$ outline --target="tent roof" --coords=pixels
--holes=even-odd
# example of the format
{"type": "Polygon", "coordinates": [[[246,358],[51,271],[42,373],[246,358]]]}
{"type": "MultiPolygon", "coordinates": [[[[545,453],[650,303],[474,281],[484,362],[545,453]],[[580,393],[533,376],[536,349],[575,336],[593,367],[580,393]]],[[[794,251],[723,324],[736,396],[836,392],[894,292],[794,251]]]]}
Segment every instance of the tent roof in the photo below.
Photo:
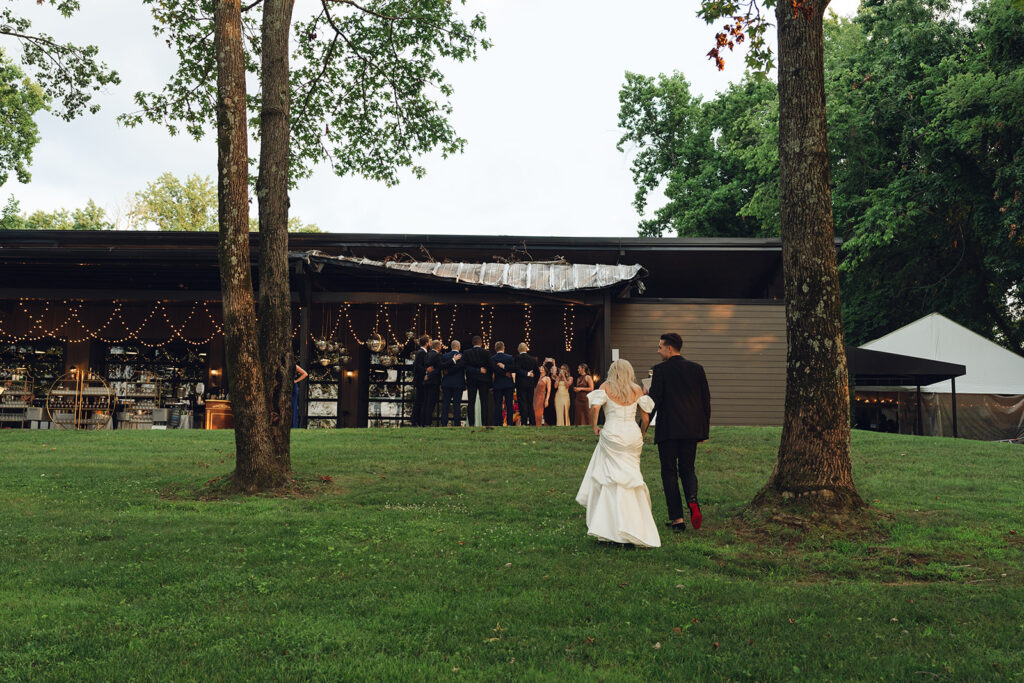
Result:
{"type": "MultiPolygon", "coordinates": [[[[967,394],[1024,394],[1024,358],[937,313],[933,313],[863,345],[859,348],[911,356],[967,366],[967,373],[957,380],[956,392],[967,394]]],[[[929,391],[947,393],[951,390],[947,381],[928,387],[929,391]]]]}
{"type": "Polygon", "coordinates": [[[947,363],[933,360],[861,348],[846,346],[846,353],[849,370],[858,386],[876,386],[881,387],[929,385],[962,376],[967,372],[964,365],[947,363]]]}

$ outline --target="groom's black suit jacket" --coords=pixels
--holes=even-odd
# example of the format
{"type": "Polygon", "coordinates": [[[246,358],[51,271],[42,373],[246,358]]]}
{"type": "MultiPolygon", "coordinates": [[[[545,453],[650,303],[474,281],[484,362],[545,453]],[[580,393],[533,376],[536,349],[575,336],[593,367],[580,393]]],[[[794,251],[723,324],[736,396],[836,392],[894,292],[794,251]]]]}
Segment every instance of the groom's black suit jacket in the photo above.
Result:
{"type": "Polygon", "coordinates": [[[526,353],[520,353],[515,358],[515,381],[517,388],[524,390],[534,388],[537,384],[539,373],[538,359],[526,353]],[[530,372],[534,373],[532,377],[526,374],[530,372]]]}
{"type": "Polygon", "coordinates": [[[655,425],[655,442],[677,439],[703,441],[709,437],[710,405],[710,394],[703,366],[679,356],[673,357],[653,367],[652,381],[648,394],[654,400],[657,419],[655,425]]]}

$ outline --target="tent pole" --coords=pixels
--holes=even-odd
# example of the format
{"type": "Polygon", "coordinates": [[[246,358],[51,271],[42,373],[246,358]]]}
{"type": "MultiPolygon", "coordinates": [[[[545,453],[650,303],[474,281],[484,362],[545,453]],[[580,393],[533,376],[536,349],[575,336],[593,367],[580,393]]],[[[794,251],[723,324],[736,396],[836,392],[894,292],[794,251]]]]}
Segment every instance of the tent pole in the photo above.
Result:
{"type": "Polygon", "coordinates": [[[952,397],[952,411],[953,433],[953,438],[958,438],[958,428],[957,405],[957,398],[955,377],[951,377],[952,397]]]}
{"type": "Polygon", "coordinates": [[[916,386],[916,409],[917,435],[923,435],[923,425],[921,389],[920,382],[916,386]]]}

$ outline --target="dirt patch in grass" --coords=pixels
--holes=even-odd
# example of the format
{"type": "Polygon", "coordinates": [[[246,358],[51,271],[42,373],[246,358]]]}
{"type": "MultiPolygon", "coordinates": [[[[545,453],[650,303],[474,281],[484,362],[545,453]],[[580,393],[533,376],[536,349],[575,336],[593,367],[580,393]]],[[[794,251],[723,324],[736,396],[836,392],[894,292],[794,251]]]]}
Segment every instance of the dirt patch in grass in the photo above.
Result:
{"type": "Polygon", "coordinates": [[[785,508],[746,507],[740,515],[727,524],[739,539],[752,543],[763,549],[777,548],[789,551],[797,550],[809,540],[832,542],[838,540],[882,544],[889,539],[888,529],[894,518],[891,514],[868,508],[846,515],[828,515],[812,510],[803,510],[789,506],[785,508]]]}
{"type": "Polygon", "coordinates": [[[182,485],[168,487],[160,492],[160,497],[170,500],[218,501],[249,498],[253,497],[306,499],[324,495],[341,493],[341,489],[330,475],[291,475],[283,486],[254,493],[240,491],[229,474],[211,478],[202,486],[195,489],[182,485]]]}
{"type": "MultiPolygon", "coordinates": [[[[917,548],[911,549],[892,544],[891,533],[896,515],[869,508],[844,516],[825,516],[818,512],[751,507],[723,525],[733,533],[736,540],[757,548],[754,552],[747,551],[734,558],[740,562],[754,567],[762,565],[783,568],[796,574],[795,583],[819,583],[845,579],[856,580],[872,575],[883,585],[913,585],[942,582],[968,583],[1007,580],[1013,569],[991,559],[945,550],[930,551],[917,548]]],[[[1015,544],[1017,535],[1007,534],[1007,540],[1015,544]]]]}

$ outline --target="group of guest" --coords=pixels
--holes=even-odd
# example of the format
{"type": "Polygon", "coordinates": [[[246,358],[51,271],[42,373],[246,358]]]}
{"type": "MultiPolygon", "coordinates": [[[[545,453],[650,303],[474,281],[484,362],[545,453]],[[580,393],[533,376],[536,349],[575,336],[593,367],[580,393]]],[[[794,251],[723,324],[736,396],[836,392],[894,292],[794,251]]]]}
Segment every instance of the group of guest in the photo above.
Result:
{"type": "Polygon", "coordinates": [[[445,352],[441,341],[425,335],[418,339],[419,348],[414,354],[413,371],[414,396],[412,426],[430,426],[439,400],[441,405],[440,426],[447,426],[450,418],[454,426],[461,426],[461,399],[463,392],[467,393],[469,426],[475,426],[477,400],[480,405],[480,421],[483,426],[515,424],[516,403],[519,409],[519,425],[581,425],[589,423],[587,394],[595,388],[589,367],[582,363],[577,366],[577,377],[573,377],[567,364],[557,366],[553,358],[546,358],[541,362],[531,354],[527,342],[519,343],[515,357],[507,352],[503,341],[495,341],[493,354],[484,348],[481,336],[473,336],[470,348],[463,353],[460,340],[452,340],[450,349],[445,352]]]}
{"type": "Polygon", "coordinates": [[[533,407],[535,424],[566,426],[572,424],[581,425],[589,423],[587,394],[594,389],[594,382],[587,364],[581,363],[576,367],[577,374],[574,379],[567,364],[556,365],[554,359],[546,358],[540,368],[539,379],[534,390],[533,407]]]}

